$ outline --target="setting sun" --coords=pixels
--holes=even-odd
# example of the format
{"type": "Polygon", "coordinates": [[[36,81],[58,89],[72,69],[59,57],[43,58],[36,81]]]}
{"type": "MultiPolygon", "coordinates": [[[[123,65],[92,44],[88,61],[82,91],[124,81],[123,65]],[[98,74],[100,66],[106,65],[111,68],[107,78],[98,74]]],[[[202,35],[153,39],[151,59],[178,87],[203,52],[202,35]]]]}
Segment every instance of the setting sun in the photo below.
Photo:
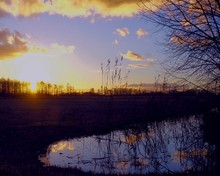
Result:
{"type": "Polygon", "coordinates": [[[37,88],[37,83],[35,82],[30,82],[30,88],[33,93],[36,92],[37,88]]]}
{"type": "Polygon", "coordinates": [[[0,0],[0,143],[0,176],[57,175],[61,176],[72,175],[159,175],[163,176],[174,175],[204,175],[215,176],[220,175],[220,139],[217,135],[220,131],[220,0],[83,0],[0,0]]]}
{"type": "Polygon", "coordinates": [[[87,91],[93,88],[98,91],[100,88],[103,80],[110,89],[112,73],[117,66],[115,66],[115,59],[123,57],[123,64],[118,62],[118,68],[121,68],[120,76],[116,77],[124,84],[126,76],[126,84],[152,83],[157,74],[154,68],[160,70],[158,62],[160,57],[164,58],[158,51],[157,45],[153,42],[161,39],[156,36],[151,36],[153,27],[138,19],[139,7],[135,1],[115,1],[110,3],[110,1],[86,1],[82,3],[68,0],[62,1],[36,1],[36,3],[27,3],[23,0],[19,1],[12,0],[13,3],[7,3],[3,0],[0,4],[0,16],[3,24],[0,30],[0,45],[1,49],[0,58],[0,74],[2,78],[14,79],[30,83],[29,87],[33,90],[37,88],[35,83],[40,82],[55,84],[65,86],[68,84],[74,85],[75,89],[81,91],[87,91]],[[109,65],[110,71],[106,73],[108,60],[112,62],[109,65]],[[103,66],[104,75],[103,76],[100,67],[101,62],[103,66]]]}

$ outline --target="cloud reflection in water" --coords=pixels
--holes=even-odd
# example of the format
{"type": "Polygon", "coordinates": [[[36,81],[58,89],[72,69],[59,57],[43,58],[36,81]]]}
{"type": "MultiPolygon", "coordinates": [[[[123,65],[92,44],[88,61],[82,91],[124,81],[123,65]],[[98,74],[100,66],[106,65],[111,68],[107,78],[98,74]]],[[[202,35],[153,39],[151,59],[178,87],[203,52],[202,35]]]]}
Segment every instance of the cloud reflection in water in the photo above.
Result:
{"type": "Polygon", "coordinates": [[[50,145],[45,156],[40,156],[39,159],[47,166],[69,167],[76,168],[86,172],[89,171],[96,173],[109,174],[144,174],[152,172],[160,173],[185,172],[189,170],[200,171],[212,165],[214,161],[209,159],[216,147],[204,142],[201,126],[203,122],[202,119],[195,116],[192,116],[188,118],[183,118],[173,121],[154,122],[144,127],[137,127],[121,131],[114,131],[106,135],[94,136],[60,141],[50,145]]]}

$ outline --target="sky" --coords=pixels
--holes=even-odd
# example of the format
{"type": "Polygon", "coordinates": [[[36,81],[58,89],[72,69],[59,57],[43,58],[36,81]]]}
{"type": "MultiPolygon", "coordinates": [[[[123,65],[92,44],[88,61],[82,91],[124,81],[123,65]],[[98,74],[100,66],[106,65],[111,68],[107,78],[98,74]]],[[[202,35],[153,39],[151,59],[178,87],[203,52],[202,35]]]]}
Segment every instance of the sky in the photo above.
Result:
{"type": "Polygon", "coordinates": [[[165,57],[159,44],[163,36],[162,32],[156,33],[155,25],[146,20],[139,14],[140,6],[138,6],[137,0],[114,0],[110,1],[106,0],[40,0],[0,0],[0,77],[8,78],[31,82],[31,84],[41,81],[49,82],[57,84],[65,84],[70,83],[77,89],[88,89],[93,88],[98,89],[101,87],[103,78],[102,73],[101,64],[103,64],[103,72],[106,73],[108,59],[110,62],[110,74],[113,73],[116,58],[119,58],[118,69],[121,69],[121,77],[126,77],[127,84],[154,83],[156,77],[161,71],[161,63],[165,57]],[[123,56],[123,60],[119,59],[123,56]]]}

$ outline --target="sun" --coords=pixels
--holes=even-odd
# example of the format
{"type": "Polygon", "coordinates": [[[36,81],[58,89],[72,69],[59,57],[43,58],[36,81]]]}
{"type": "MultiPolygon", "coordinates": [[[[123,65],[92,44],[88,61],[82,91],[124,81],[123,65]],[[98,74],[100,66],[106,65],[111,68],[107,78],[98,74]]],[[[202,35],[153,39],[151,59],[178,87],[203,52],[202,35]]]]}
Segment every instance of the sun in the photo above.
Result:
{"type": "Polygon", "coordinates": [[[43,55],[35,54],[31,54],[21,59],[17,59],[16,63],[17,73],[17,79],[29,82],[30,84],[30,88],[33,92],[36,91],[37,87],[37,82],[43,81],[46,82],[51,82],[51,70],[49,60],[41,56],[43,55]]]}
{"type": "Polygon", "coordinates": [[[35,93],[37,90],[37,82],[30,82],[30,88],[31,92],[35,93]]]}

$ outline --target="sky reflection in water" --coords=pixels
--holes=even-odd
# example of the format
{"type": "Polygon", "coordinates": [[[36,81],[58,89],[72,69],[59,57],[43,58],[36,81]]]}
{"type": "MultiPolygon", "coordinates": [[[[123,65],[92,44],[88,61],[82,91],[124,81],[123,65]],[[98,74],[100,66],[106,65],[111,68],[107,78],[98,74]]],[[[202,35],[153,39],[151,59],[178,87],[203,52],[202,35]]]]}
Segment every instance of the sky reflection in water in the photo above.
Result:
{"type": "Polygon", "coordinates": [[[120,131],[114,131],[106,135],[94,136],[60,141],[50,145],[45,156],[40,156],[39,159],[47,166],[69,167],[76,168],[86,172],[89,171],[96,173],[111,174],[145,174],[151,172],[163,173],[166,172],[183,172],[192,169],[195,171],[200,171],[210,165],[211,160],[210,159],[210,155],[214,152],[215,148],[204,141],[201,126],[203,122],[201,118],[196,118],[194,115],[186,119],[183,118],[175,121],[169,121],[155,122],[148,125],[145,128],[141,127],[120,131]]]}

